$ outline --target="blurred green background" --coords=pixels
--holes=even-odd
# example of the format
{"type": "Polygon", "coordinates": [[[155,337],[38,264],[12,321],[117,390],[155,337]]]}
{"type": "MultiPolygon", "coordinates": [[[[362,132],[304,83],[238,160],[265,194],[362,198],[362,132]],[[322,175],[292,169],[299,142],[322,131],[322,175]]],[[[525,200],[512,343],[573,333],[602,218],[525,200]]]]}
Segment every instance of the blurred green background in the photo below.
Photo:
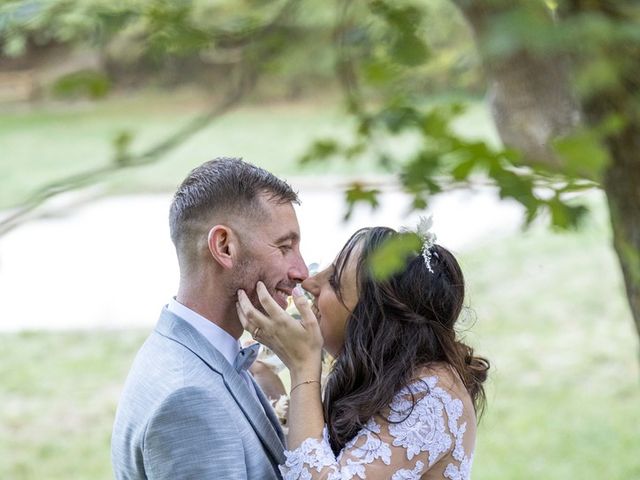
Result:
{"type": "MultiPolygon", "coordinates": [[[[460,330],[477,351],[493,362],[488,389],[488,407],[480,424],[473,474],[474,479],[640,479],[640,379],[638,339],[625,295],[623,280],[613,248],[606,198],[597,189],[585,200],[590,211],[577,230],[563,231],[546,227],[547,218],[516,234],[487,239],[459,254],[470,292],[460,330]]],[[[112,2],[93,0],[85,2],[6,2],[0,9],[0,210],[7,214],[45,184],[116,163],[118,139],[126,131],[126,151],[143,152],[226,96],[223,79],[237,74],[234,54],[239,31],[250,31],[283,4],[276,2],[186,2],[197,22],[185,22],[176,3],[157,1],[112,2]],[[202,55],[203,30],[214,28],[221,50],[202,55]],[[143,10],[146,22],[128,22],[143,10]],[[74,71],[95,72],[78,78],[74,71]]],[[[260,65],[261,80],[239,103],[153,163],[109,172],[98,180],[104,194],[170,193],[190,168],[215,155],[240,155],[280,175],[317,179],[398,174],[369,152],[351,159],[337,158],[303,164],[299,161],[314,140],[328,136],[347,142],[358,127],[336,73],[336,53],[325,44],[335,34],[337,6],[301,1],[295,22],[283,22],[281,38],[260,43],[249,59],[260,65]]],[[[110,479],[110,434],[118,396],[131,363],[148,330],[98,330],[0,332],[0,479],[110,479]]],[[[469,28],[450,1],[427,2],[430,27],[421,32],[430,46],[430,57],[397,80],[427,106],[462,101],[467,108],[451,125],[463,137],[500,146],[484,97],[486,82],[469,28]]],[[[414,139],[410,134],[381,143],[397,162],[410,155],[414,139]]],[[[370,62],[369,81],[383,83],[396,73],[370,62]]],[[[388,101],[387,92],[372,101],[388,101]]]]}

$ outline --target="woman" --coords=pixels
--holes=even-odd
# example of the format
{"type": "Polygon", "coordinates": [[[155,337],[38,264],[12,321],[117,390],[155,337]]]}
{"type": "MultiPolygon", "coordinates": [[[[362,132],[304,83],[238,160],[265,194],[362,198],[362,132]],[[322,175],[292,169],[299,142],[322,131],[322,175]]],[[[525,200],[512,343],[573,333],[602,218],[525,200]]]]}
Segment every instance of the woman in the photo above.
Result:
{"type": "Polygon", "coordinates": [[[245,328],[259,341],[272,349],[290,370],[291,384],[287,462],[281,468],[285,479],[343,479],[356,478],[379,479],[469,479],[476,434],[476,412],[484,401],[483,384],[490,364],[484,359],[473,355],[473,350],[456,338],[454,325],[462,309],[464,294],[463,275],[454,257],[444,248],[433,243],[431,233],[420,232],[424,240],[422,251],[411,255],[400,272],[384,280],[376,280],[370,270],[370,257],[383,243],[398,234],[390,228],[377,227],[358,230],[345,245],[332,266],[303,282],[301,286],[315,297],[311,306],[299,290],[294,293],[294,300],[301,314],[301,321],[294,320],[278,306],[259,281],[258,292],[265,314],[254,308],[242,290],[238,295],[238,314],[245,328]],[[320,391],[321,351],[323,346],[335,359],[322,400],[320,391]]]}

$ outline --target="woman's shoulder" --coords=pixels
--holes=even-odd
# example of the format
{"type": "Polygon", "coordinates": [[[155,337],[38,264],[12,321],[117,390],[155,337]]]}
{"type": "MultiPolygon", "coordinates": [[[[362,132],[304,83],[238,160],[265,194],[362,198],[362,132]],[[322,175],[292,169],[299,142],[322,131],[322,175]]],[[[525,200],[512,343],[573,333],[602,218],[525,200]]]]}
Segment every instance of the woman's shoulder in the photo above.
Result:
{"type": "Polygon", "coordinates": [[[392,445],[405,448],[407,460],[411,460],[416,456],[433,475],[421,478],[467,478],[475,445],[476,428],[475,413],[470,397],[462,381],[453,368],[445,364],[433,364],[418,369],[410,382],[396,393],[388,409],[378,419],[379,423],[370,420],[364,431],[369,432],[381,432],[380,426],[385,425],[392,445]]]}
{"type": "Polygon", "coordinates": [[[468,394],[465,386],[460,376],[451,364],[444,362],[433,362],[419,367],[415,372],[412,380],[409,385],[425,386],[425,384],[433,388],[437,387],[445,390],[453,394],[460,395],[468,394]]]}
{"type": "Polygon", "coordinates": [[[459,378],[454,368],[447,363],[443,362],[431,362],[431,363],[420,365],[415,368],[411,377],[410,376],[409,384],[418,383],[430,378],[434,378],[438,381],[450,383],[459,378]]]}
{"type": "Polygon", "coordinates": [[[451,365],[441,362],[423,366],[417,369],[410,383],[395,394],[391,409],[396,409],[402,406],[410,406],[414,404],[433,404],[434,401],[443,406],[449,415],[455,412],[455,416],[475,417],[475,413],[471,398],[461,378],[451,365]]]}

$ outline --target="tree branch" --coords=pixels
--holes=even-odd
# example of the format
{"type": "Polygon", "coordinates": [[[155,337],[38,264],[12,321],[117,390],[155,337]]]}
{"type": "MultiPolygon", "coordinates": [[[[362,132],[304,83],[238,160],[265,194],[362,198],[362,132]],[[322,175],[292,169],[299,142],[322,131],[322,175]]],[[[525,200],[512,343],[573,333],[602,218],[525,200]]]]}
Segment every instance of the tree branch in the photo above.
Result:
{"type": "MultiPolygon", "coordinates": [[[[220,100],[207,111],[193,119],[166,139],[137,155],[124,154],[116,157],[115,163],[54,181],[41,187],[23,202],[11,213],[0,221],[0,237],[27,221],[31,213],[53,197],[102,181],[108,176],[123,170],[150,164],[157,161],[207,126],[214,120],[236,106],[255,85],[258,77],[257,65],[249,60],[244,52],[239,79],[220,100]]],[[[216,33],[211,36],[222,48],[232,48],[243,47],[262,39],[274,31],[284,18],[289,16],[298,3],[294,0],[287,0],[268,23],[240,34],[216,33]]]]}
{"type": "Polygon", "coordinates": [[[256,28],[239,33],[219,32],[213,35],[213,39],[221,48],[236,48],[245,46],[248,44],[261,39],[274,31],[284,18],[292,12],[299,2],[295,0],[288,0],[269,22],[256,28]]]}
{"type": "Polygon", "coordinates": [[[23,202],[20,206],[7,217],[0,221],[0,237],[28,220],[31,213],[50,199],[63,193],[69,192],[104,180],[107,176],[126,169],[143,166],[157,161],[207,126],[214,120],[238,104],[242,99],[254,86],[256,82],[256,74],[253,68],[246,63],[238,81],[232,86],[227,94],[207,112],[198,116],[164,140],[138,155],[126,156],[125,161],[99,167],[95,169],[54,181],[40,188],[23,202]]]}

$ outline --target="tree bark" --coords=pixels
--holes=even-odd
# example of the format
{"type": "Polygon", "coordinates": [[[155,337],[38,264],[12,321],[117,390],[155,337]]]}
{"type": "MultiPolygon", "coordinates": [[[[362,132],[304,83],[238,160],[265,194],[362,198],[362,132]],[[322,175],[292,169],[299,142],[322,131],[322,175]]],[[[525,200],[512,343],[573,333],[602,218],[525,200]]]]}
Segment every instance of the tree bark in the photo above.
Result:
{"type": "Polygon", "coordinates": [[[607,197],[613,234],[613,245],[619,260],[625,284],[627,296],[638,335],[640,336],[640,124],[636,123],[627,127],[623,133],[608,140],[608,144],[612,155],[612,162],[605,175],[604,187],[607,197]]]}
{"type": "MultiPolygon", "coordinates": [[[[624,121],[622,128],[607,135],[604,140],[610,154],[610,163],[604,173],[602,182],[607,198],[613,235],[613,245],[619,260],[624,280],[628,300],[638,335],[640,336],[640,107],[638,94],[640,90],[640,41],[627,41],[623,43],[605,47],[602,52],[611,62],[612,67],[616,69],[615,82],[593,92],[582,100],[585,121],[592,126],[600,125],[609,118],[614,116],[624,121]]],[[[627,22],[631,21],[631,2],[621,0],[615,3],[609,2],[589,2],[575,1],[574,8],[595,11],[612,20],[627,22]]]]}
{"type": "Polygon", "coordinates": [[[492,35],[498,33],[502,18],[526,8],[529,14],[534,15],[549,27],[553,27],[554,20],[542,4],[537,6],[538,10],[530,11],[533,7],[529,1],[525,7],[519,2],[496,0],[454,0],[473,30],[488,84],[488,97],[492,115],[500,137],[505,145],[516,148],[524,154],[524,162],[542,164],[555,171],[562,171],[562,161],[556,154],[551,145],[552,140],[570,132],[581,121],[578,103],[570,88],[569,60],[566,55],[555,52],[535,52],[524,46],[516,46],[507,54],[496,54],[487,46],[492,35]]]}
{"type": "MultiPolygon", "coordinates": [[[[640,42],[634,44],[627,41],[614,47],[608,46],[592,54],[605,55],[618,69],[616,73],[618,82],[590,93],[578,100],[571,83],[571,73],[567,69],[568,63],[555,57],[532,53],[521,48],[501,57],[491,56],[481,47],[491,33],[492,18],[520,5],[529,4],[528,0],[517,2],[502,0],[454,0],[474,31],[492,94],[492,112],[501,138],[505,145],[518,149],[534,163],[541,163],[561,171],[562,166],[551,150],[550,143],[556,137],[570,131],[582,115],[587,126],[595,128],[614,115],[625,120],[624,128],[617,132],[610,133],[603,139],[610,155],[610,162],[600,179],[607,197],[613,234],[613,247],[618,257],[624,279],[627,297],[637,332],[640,337],[640,117],[638,97],[640,73],[640,42]]],[[[631,10],[630,1],[607,2],[574,0],[568,13],[575,15],[589,10],[613,21],[624,21],[631,10]]],[[[589,53],[582,52],[582,62],[593,61],[589,53]]],[[[579,62],[571,67],[580,68],[579,62]]],[[[574,45],[577,52],[581,45],[574,45]]]]}

